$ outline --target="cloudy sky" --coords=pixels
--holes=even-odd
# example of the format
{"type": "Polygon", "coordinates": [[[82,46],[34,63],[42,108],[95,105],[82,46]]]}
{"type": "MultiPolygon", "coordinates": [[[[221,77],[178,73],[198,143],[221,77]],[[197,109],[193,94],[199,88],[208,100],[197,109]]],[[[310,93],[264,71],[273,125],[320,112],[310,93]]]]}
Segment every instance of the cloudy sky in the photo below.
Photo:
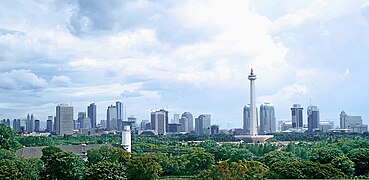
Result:
{"type": "Polygon", "coordinates": [[[29,113],[34,113],[37,119],[45,120],[47,116],[55,114],[55,106],[59,103],[71,103],[75,108],[75,113],[86,110],[86,106],[93,101],[97,104],[99,119],[105,119],[107,106],[118,100],[125,102],[128,115],[134,115],[140,120],[149,118],[150,111],[164,107],[169,109],[171,115],[188,111],[197,116],[201,113],[212,113],[212,123],[220,124],[221,128],[242,127],[242,107],[249,102],[249,83],[246,77],[252,67],[258,78],[256,82],[257,103],[269,102],[275,105],[277,120],[290,119],[290,107],[295,103],[300,103],[305,108],[311,103],[320,107],[321,119],[335,120],[338,126],[338,115],[342,109],[353,115],[362,115],[365,123],[369,123],[368,91],[369,87],[369,1],[329,1],[317,0],[297,1],[293,0],[217,1],[212,0],[172,1],[124,1],[116,0],[102,1],[94,0],[46,1],[32,0],[22,1],[6,0],[0,2],[0,118],[23,118],[29,113]]]}

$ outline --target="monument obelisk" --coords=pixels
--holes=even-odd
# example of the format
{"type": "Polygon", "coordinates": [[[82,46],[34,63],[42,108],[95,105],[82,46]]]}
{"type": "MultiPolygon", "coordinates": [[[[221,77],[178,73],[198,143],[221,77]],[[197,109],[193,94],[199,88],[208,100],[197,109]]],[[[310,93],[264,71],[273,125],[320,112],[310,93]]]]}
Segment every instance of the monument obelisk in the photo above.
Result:
{"type": "Polygon", "coordinates": [[[235,135],[235,138],[237,138],[241,140],[245,143],[263,143],[268,139],[273,137],[273,135],[258,135],[257,128],[257,117],[256,104],[255,85],[256,76],[253,71],[253,69],[252,68],[249,76],[248,74],[248,78],[250,81],[250,128],[250,134],[248,135],[235,135]]]}
{"type": "Polygon", "coordinates": [[[251,69],[251,72],[248,78],[250,81],[250,135],[253,136],[257,136],[257,119],[256,104],[255,87],[255,80],[257,79],[255,74],[253,73],[253,69],[251,69]]]}

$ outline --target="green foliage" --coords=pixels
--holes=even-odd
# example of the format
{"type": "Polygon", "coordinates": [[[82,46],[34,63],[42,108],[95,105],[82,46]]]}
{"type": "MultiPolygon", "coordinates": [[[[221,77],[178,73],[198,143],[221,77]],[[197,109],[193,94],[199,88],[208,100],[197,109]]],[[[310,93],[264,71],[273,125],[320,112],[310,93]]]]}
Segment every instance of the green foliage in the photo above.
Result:
{"type": "Polygon", "coordinates": [[[21,175],[18,168],[13,166],[0,166],[0,179],[7,180],[20,179],[20,175],[21,175]]]}
{"type": "MultiPolygon", "coordinates": [[[[27,159],[17,157],[14,153],[4,149],[0,149],[0,167],[2,167],[0,174],[0,178],[1,176],[8,177],[9,172],[13,172],[15,177],[20,177],[14,179],[38,179],[38,175],[42,167],[42,164],[38,163],[41,161],[33,160],[25,160],[27,159]],[[5,171],[8,170],[10,171],[5,171]]],[[[9,176],[9,177],[13,177],[14,176],[9,176]]]]}
{"type": "Polygon", "coordinates": [[[318,148],[313,148],[311,149],[310,158],[311,161],[318,162],[322,164],[324,164],[331,163],[331,162],[334,158],[343,156],[344,154],[340,149],[331,147],[320,147],[318,148]]]}
{"type": "Polygon", "coordinates": [[[15,133],[8,127],[3,124],[0,124],[0,149],[4,149],[14,151],[20,148],[21,146],[18,141],[17,141],[15,137],[15,133]]]}
{"type": "Polygon", "coordinates": [[[89,164],[95,164],[101,161],[106,161],[123,163],[125,164],[129,161],[130,157],[130,153],[121,148],[117,148],[105,146],[104,146],[98,149],[94,149],[88,150],[88,153],[87,153],[89,164]]]}
{"type": "Polygon", "coordinates": [[[101,161],[97,163],[86,169],[85,174],[85,179],[94,180],[121,180],[126,179],[126,170],[125,166],[121,163],[106,161],[101,161]]]}
{"type": "Polygon", "coordinates": [[[331,162],[334,167],[341,170],[341,172],[345,173],[349,178],[352,178],[354,176],[355,170],[355,166],[354,162],[352,162],[347,156],[343,156],[341,157],[335,157],[331,162]]]}
{"type": "Polygon", "coordinates": [[[257,161],[242,161],[236,162],[220,161],[218,165],[214,166],[210,169],[205,170],[201,171],[198,175],[194,176],[194,179],[203,179],[224,180],[222,179],[237,180],[247,179],[251,180],[260,179],[265,179],[267,176],[268,172],[268,168],[263,164],[257,161]]]}
{"type": "Polygon", "coordinates": [[[54,146],[49,146],[42,149],[42,155],[41,160],[45,163],[47,163],[51,156],[57,153],[61,152],[63,151],[59,148],[54,146]]]}
{"type": "Polygon", "coordinates": [[[162,168],[163,172],[159,175],[163,176],[180,175],[186,175],[186,165],[188,164],[187,155],[175,156],[169,156],[168,154],[164,153],[159,153],[155,154],[156,161],[159,163],[162,168]]]}
{"type": "Polygon", "coordinates": [[[288,162],[280,161],[275,163],[270,167],[270,169],[269,178],[274,179],[341,179],[346,177],[345,174],[344,174],[330,164],[322,164],[314,162],[308,161],[302,161],[288,162]]]}
{"type": "Polygon", "coordinates": [[[260,158],[260,161],[269,167],[272,167],[274,163],[281,162],[281,161],[286,162],[290,162],[299,161],[300,159],[301,158],[297,157],[293,154],[292,153],[278,150],[277,151],[273,151],[266,154],[260,158]]]}
{"type": "MultiPolygon", "coordinates": [[[[247,168],[247,179],[252,179],[250,180],[259,179],[266,179],[267,176],[269,171],[267,166],[260,162],[256,161],[245,161],[243,163],[247,168]]],[[[239,162],[239,164],[243,164],[241,163],[243,162],[239,162]]]]}
{"type": "Polygon", "coordinates": [[[45,173],[47,174],[46,177],[48,179],[59,179],[63,180],[76,179],[83,179],[84,175],[84,169],[85,167],[82,158],[72,153],[68,152],[58,152],[58,153],[51,155],[49,159],[46,164],[45,163],[46,167],[45,173]]]}
{"type": "Polygon", "coordinates": [[[188,160],[187,169],[190,173],[195,174],[196,174],[203,170],[210,169],[213,164],[215,163],[214,156],[215,155],[202,151],[193,151],[195,152],[191,152],[188,156],[188,160]]]}
{"type": "Polygon", "coordinates": [[[351,161],[355,163],[355,174],[356,176],[368,174],[369,170],[369,148],[359,148],[349,151],[349,153],[347,155],[351,161]]]}
{"type": "Polygon", "coordinates": [[[158,179],[159,175],[160,174],[162,170],[160,165],[156,162],[154,157],[152,156],[133,156],[127,166],[127,178],[130,179],[149,180],[154,179],[158,179]]]}

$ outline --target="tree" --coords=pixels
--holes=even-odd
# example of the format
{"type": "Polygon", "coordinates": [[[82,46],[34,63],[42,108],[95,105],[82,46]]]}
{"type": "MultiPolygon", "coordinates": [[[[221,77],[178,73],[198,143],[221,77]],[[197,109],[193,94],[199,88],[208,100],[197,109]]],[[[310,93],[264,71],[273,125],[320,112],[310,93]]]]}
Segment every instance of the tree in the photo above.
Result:
{"type": "Polygon", "coordinates": [[[85,175],[85,179],[94,180],[121,180],[126,179],[126,168],[122,163],[106,161],[102,161],[100,162],[99,162],[86,169],[85,175]]]}
{"type": "Polygon", "coordinates": [[[236,162],[232,162],[230,165],[228,161],[220,161],[219,164],[209,169],[204,170],[194,177],[194,179],[207,180],[207,179],[220,180],[226,179],[231,180],[239,180],[246,179],[248,170],[246,166],[244,164],[240,164],[236,162]]]}
{"type": "Polygon", "coordinates": [[[321,147],[319,148],[314,148],[311,150],[310,159],[311,161],[318,162],[322,164],[324,164],[331,163],[331,162],[334,158],[343,156],[344,154],[340,149],[332,147],[321,147]]]}
{"type": "Polygon", "coordinates": [[[269,171],[267,166],[260,162],[256,161],[243,161],[245,162],[240,161],[239,164],[243,164],[247,169],[247,179],[253,180],[256,179],[265,179],[267,176],[269,171]]]}
{"type": "Polygon", "coordinates": [[[369,148],[359,148],[349,151],[349,153],[347,155],[350,160],[355,163],[355,174],[356,176],[360,175],[364,175],[368,173],[369,171],[369,148]]]}
{"type": "Polygon", "coordinates": [[[46,167],[46,171],[45,171],[48,175],[45,177],[52,179],[59,179],[63,180],[74,179],[83,179],[84,173],[84,163],[82,158],[70,152],[58,152],[58,153],[51,155],[50,159],[47,162],[46,167]]]}
{"type": "Polygon", "coordinates": [[[41,159],[44,163],[48,163],[47,162],[50,158],[53,155],[57,153],[61,152],[63,151],[59,148],[54,146],[49,146],[42,149],[42,155],[41,159]]]}
{"type": "Polygon", "coordinates": [[[7,177],[9,172],[10,172],[14,173],[14,177],[20,177],[17,179],[36,179],[38,178],[38,174],[40,170],[42,167],[38,166],[39,161],[35,160],[27,160],[23,158],[18,157],[12,152],[4,149],[0,149],[0,167],[2,167],[2,169],[0,173],[0,177],[2,176],[7,177]]]}
{"type": "Polygon", "coordinates": [[[0,179],[7,180],[20,179],[21,175],[18,168],[17,167],[9,166],[0,166],[0,179]]]}
{"type": "Polygon", "coordinates": [[[104,146],[98,149],[94,149],[88,150],[87,157],[88,157],[88,161],[90,165],[98,163],[98,162],[106,160],[112,162],[117,162],[126,163],[129,161],[130,157],[130,153],[121,148],[116,148],[105,146],[104,146]]]}
{"type": "Polygon", "coordinates": [[[350,179],[354,176],[355,170],[355,163],[350,160],[347,156],[343,156],[341,157],[337,157],[332,160],[332,165],[336,168],[341,170],[341,172],[345,173],[350,179]]]}
{"type": "Polygon", "coordinates": [[[264,155],[260,158],[260,161],[269,167],[271,167],[274,163],[282,161],[285,162],[290,162],[297,161],[301,160],[293,154],[292,153],[278,150],[277,151],[273,151],[268,153],[264,155]]]}
{"type": "Polygon", "coordinates": [[[214,159],[214,155],[211,154],[203,151],[194,151],[189,154],[188,159],[189,163],[187,165],[187,170],[192,174],[196,174],[203,170],[210,169],[213,164],[215,163],[214,159]]]}
{"type": "Polygon", "coordinates": [[[158,179],[159,175],[160,174],[162,170],[160,164],[155,161],[153,156],[150,156],[147,155],[143,156],[135,156],[128,162],[127,171],[127,178],[130,179],[147,180],[152,179],[158,179]]]}
{"type": "Polygon", "coordinates": [[[310,161],[303,161],[287,162],[281,161],[273,164],[270,168],[270,172],[268,178],[275,179],[341,179],[346,177],[345,174],[341,172],[330,164],[322,164],[310,161]]]}
{"type": "Polygon", "coordinates": [[[14,151],[21,147],[21,146],[18,141],[17,141],[15,137],[15,133],[8,127],[3,124],[0,124],[0,149],[4,149],[14,151]]]}

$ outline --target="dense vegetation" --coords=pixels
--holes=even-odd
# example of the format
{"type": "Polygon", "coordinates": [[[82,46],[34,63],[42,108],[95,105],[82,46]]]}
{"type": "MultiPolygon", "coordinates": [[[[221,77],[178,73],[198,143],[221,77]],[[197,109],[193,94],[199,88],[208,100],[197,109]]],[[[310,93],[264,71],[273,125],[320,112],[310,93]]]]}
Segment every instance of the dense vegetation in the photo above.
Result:
{"type": "Polygon", "coordinates": [[[202,179],[264,179],[268,178],[279,179],[285,178],[300,179],[318,179],[369,178],[369,141],[366,134],[300,133],[279,133],[267,144],[242,144],[234,143],[235,139],[232,135],[200,136],[192,134],[169,137],[165,136],[133,136],[132,153],[128,153],[124,149],[105,146],[87,151],[88,160],[83,160],[80,156],[60,150],[56,145],[75,144],[87,144],[100,143],[119,144],[121,135],[113,135],[89,136],[83,135],[40,137],[17,137],[10,129],[0,125],[0,179],[131,179],[185,178],[202,179]],[[30,160],[18,157],[13,152],[22,146],[49,146],[42,150],[42,158],[30,160]],[[216,142],[232,142],[220,145],[216,142]],[[276,141],[290,141],[284,144],[276,141]],[[192,142],[201,140],[203,142],[192,142]]]}

